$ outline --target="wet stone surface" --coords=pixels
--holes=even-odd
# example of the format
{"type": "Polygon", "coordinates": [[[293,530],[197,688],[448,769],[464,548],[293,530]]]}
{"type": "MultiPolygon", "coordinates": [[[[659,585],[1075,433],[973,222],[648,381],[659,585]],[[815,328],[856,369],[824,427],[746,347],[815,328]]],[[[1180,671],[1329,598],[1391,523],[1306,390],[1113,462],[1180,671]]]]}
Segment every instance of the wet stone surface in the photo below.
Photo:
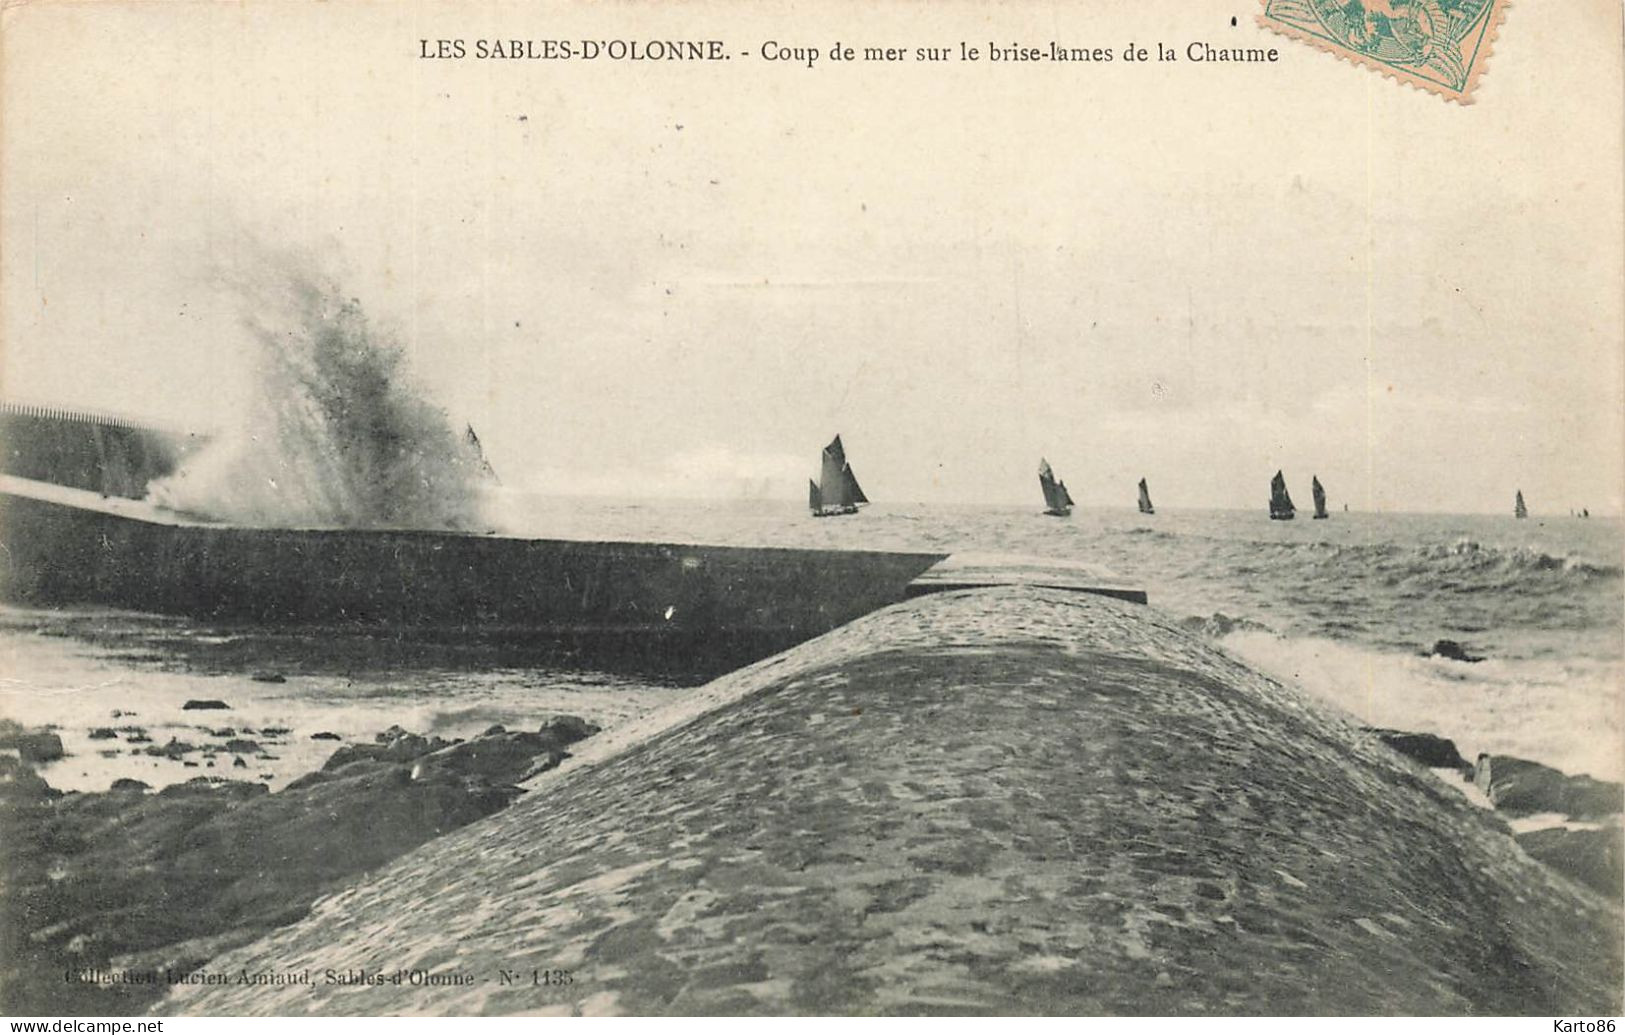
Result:
{"type": "Polygon", "coordinates": [[[413,988],[179,989],[160,1007],[182,1013],[804,1013],[1315,1014],[1618,1013],[1621,978],[1619,912],[1600,897],[1529,859],[1500,823],[1344,717],[1236,663],[1149,608],[1049,591],[1015,589],[942,594],[889,609],[706,686],[643,722],[596,737],[507,811],[432,842],[315,907],[307,919],[212,961],[211,969],[429,968],[472,978],[467,985],[413,988]],[[570,971],[570,985],[501,984],[500,969],[570,971]]]}

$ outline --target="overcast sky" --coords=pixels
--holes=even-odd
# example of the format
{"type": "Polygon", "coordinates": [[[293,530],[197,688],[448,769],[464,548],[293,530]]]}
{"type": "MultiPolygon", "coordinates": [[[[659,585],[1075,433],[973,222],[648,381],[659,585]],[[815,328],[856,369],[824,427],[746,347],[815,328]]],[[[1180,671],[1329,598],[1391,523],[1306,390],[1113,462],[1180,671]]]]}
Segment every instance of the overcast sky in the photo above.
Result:
{"type": "Polygon", "coordinates": [[[1311,472],[1356,509],[1507,511],[1519,486],[1537,511],[1620,510],[1622,481],[1621,94],[1616,5],[1601,0],[1512,8],[1475,106],[1452,105],[1253,27],[1253,2],[1081,3],[1061,6],[894,5],[885,15],[842,4],[547,7],[248,3],[16,7],[5,13],[4,395],[102,409],[200,429],[227,427],[254,384],[240,307],[220,274],[282,249],[336,275],[377,323],[398,333],[423,384],[458,421],[472,421],[507,484],[560,492],[803,496],[821,446],[838,430],[873,500],[1031,502],[1039,455],[1048,457],[1081,505],[1131,505],[1135,480],[1149,477],[1160,506],[1260,506],[1277,467],[1304,493],[1311,472]],[[806,44],[1156,43],[1278,47],[1279,64],[1244,66],[830,65],[806,68],[737,55],[770,39],[806,44]],[[712,66],[418,60],[420,37],[723,38],[735,58],[712,66]]]}

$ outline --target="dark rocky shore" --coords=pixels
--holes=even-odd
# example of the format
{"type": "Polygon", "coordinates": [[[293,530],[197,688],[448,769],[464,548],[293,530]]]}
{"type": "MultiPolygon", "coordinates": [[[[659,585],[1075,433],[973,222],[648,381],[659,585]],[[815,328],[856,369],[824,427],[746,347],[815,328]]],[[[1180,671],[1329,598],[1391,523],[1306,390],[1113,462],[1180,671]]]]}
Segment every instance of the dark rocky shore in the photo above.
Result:
{"type": "Polygon", "coordinates": [[[1625,902],[1625,786],[1584,776],[1569,775],[1551,767],[1510,756],[1482,754],[1471,765],[1460,754],[1453,741],[1433,734],[1371,729],[1387,746],[1431,769],[1446,770],[1476,787],[1499,813],[1510,818],[1546,817],[1542,825],[1513,835],[1516,841],[1530,856],[1617,902],[1625,902]]]}
{"type": "Polygon", "coordinates": [[[188,986],[172,990],[159,1012],[240,1014],[557,1013],[1474,1014],[1616,1015],[1622,1007],[1621,913],[1615,902],[1530,857],[1512,838],[1507,824],[1339,713],[1258,674],[1146,608],[1033,588],[940,594],[893,607],[704,687],[659,714],[595,738],[502,814],[428,843],[317,905],[305,919],[211,960],[213,972],[418,973],[434,978],[410,987],[367,981],[296,987],[188,986]]]}
{"type": "MultiPolygon", "coordinates": [[[[167,990],[162,975],[184,973],[217,954],[304,916],[317,897],[439,835],[505,808],[523,793],[517,784],[560,763],[570,746],[598,730],[575,717],[558,717],[534,732],[512,732],[498,726],[463,742],[390,729],[370,743],[344,745],[322,767],[272,794],[265,784],[202,776],[152,792],[143,782],[122,778],[106,793],[58,793],[31,766],[62,755],[57,735],[0,724],[0,745],[19,755],[0,754],[0,861],[0,1014],[139,1014],[167,990]]],[[[226,752],[251,755],[260,745],[233,740],[226,752]]]]}

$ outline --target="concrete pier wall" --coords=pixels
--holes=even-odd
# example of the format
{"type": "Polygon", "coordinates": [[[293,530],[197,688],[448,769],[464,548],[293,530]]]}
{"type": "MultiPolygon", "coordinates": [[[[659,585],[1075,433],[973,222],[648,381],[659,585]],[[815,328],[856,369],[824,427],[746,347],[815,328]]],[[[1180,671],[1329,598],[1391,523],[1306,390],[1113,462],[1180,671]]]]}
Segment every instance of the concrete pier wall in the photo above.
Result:
{"type": "Polygon", "coordinates": [[[715,671],[781,650],[902,598],[910,581],[944,556],[937,554],[738,548],[631,542],[586,542],[427,532],[256,529],[133,515],[98,499],[69,500],[73,493],[9,480],[0,495],[0,600],[33,605],[95,604],[211,619],[324,624],[401,633],[414,628],[485,635],[554,636],[597,650],[668,653],[675,662],[715,671]]]}
{"type": "Polygon", "coordinates": [[[174,472],[181,459],[208,441],[206,436],[154,429],[120,417],[0,401],[0,473],[125,498],[142,499],[150,482],[174,472]]]}

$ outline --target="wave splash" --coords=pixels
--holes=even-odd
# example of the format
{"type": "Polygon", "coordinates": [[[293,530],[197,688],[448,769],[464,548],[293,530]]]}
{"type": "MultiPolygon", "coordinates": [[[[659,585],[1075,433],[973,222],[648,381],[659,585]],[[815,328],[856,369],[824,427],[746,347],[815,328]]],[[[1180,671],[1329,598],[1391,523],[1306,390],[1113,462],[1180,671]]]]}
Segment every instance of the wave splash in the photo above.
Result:
{"type": "Polygon", "coordinates": [[[244,322],[257,349],[258,385],[242,422],[169,477],[152,484],[147,498],[157,505],[225,521],[262,526],[483,530],[481,487],[487,477],[483,459],[453,429],[444,411],[429,402],[407,374],[404,352],[391,336],[371,324],[358,301],[343,296],[334,282],[283,263],[245,292],[244,322]]]}

